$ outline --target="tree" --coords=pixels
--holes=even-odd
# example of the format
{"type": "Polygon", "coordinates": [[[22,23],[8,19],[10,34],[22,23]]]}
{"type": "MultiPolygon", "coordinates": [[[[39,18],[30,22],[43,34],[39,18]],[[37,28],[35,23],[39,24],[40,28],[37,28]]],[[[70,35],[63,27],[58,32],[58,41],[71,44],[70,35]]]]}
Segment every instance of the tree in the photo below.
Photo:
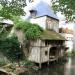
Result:
{"type": "Polygon", "coordinates": [[[55,11],[60,11],[64,14],[65,14],[67,21],[70,21],[74,19],[75,11],[75,0],[52,0],[53,8],[55,11]]]}
{"type": "Polygon", "coordinates": [[[2,52],[4,56],[6,56],[9,60],[13,61],[17,61],[17,60],[21,59],[22,55],[22,50],[20,48],[20,44],[17,37],[15,36],[11,36],[13,37],[2,39],[4,40],[0,39],[0,52],[2,52]],[[19,56],[21,57],[18,57],[19,56]]]}
{"type": "Polygon", "coordinates": [[[23,15],[25,14],[23,10],[23,8],[26,4],[25,0],[0,0],[0,9],[1,7],[0,12],[0,16],[10,19],[14,16],[18,16],[23,15]]]}

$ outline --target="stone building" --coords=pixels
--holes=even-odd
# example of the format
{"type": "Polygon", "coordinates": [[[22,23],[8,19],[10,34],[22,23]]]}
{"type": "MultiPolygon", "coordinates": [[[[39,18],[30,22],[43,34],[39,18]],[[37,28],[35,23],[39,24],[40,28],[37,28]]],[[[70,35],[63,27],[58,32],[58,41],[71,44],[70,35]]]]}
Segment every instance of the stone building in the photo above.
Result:
{"type": "Polygon", "coordinates": [[[68,50],[66,51],[71,53],[73,50],[73,43],[74,31],[71,29],[65,28],[61,28],[60,27],[59,32],[66,40],[65,41],[65,45],[67,49],[68,50]]]}
{"type": "Polygon", "coordinates": [[[48,65],[50,61],[58,60],[58,58],[62,57],[64,54],[65,48],[64,44],[65,40],[65,38],[61,36],[58,32],[59,32],[59,20],[58,18],[54,13],[52,9],[49,4],[42,0],[41,0],[37,2],[34,1],[29,3],[28,4],[25,8],[26,16],[25,15],[24,19],[32,23],[36,23],[37,24],[44,29],[44,30],[41,36],[37,39],[33,41],[31,41],[30,45],[30,49],[28,55],[28,59],[33,62],[38,63],[39,63],[40,68],[41,68],[41,64],[47,62],[48,62],[48,65]]]}

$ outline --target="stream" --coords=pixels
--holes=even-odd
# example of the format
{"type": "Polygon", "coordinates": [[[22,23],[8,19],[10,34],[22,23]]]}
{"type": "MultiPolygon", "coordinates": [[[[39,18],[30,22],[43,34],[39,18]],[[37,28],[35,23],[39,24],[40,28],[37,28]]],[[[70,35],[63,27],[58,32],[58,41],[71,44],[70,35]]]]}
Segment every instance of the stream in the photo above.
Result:
{"type": "Polygon", "coordinates": [[[44,64],[42,64],[42,69],[37,71],[31,72],[26,72],[19,75],[75,75],[75,57],[68,57],[64,60],[60,60],[57,62],[58,61],[50,62],[50,65],[48,67],[46,63],[44,64]]]}

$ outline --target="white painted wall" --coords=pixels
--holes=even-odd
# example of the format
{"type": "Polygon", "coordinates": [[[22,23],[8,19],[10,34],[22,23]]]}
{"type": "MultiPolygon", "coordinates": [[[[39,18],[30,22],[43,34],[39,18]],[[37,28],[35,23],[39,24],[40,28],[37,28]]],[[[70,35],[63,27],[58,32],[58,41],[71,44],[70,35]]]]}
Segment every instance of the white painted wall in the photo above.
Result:
{"type": "Polygon", "coordinates": [[[42,17],[34,19],[30,19],[31,24],[32,23],[36,23],[37,24],[44,29],[46,29],[46,16],[45,16],[43,17],[42,17]]]}
{"type": "Polygon", "coordinates": [[[68,52],[71,52],[73,49],[73,34],[62,33],[61,35],[64,36],[67,41],[65,41],[65,46],[68,47],[70,48],[66,51],[68,52]]]}
{"type": "Polygon", "coordinates": [[[67,51],[67,52],[71,52],[73,49],[73,42],[68,40],[69,41],[65,41],[65,42],[66,47],[70,47],[69,48],[67,51]]]}

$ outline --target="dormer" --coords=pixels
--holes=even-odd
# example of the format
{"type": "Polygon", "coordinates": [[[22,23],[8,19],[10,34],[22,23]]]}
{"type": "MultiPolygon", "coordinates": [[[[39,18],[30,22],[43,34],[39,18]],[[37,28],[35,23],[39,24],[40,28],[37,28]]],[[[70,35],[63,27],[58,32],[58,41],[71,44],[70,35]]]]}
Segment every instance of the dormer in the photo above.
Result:
{"type": "Polygon", "coordinates": [[[35,10],[30,10],[30,12],[31,18],[35,18],[36,17],[37,11],[35,10]]]}
{"type": "Polygon", "coordinates": [[[29,0],[30,3],[35,1],[33,0],[29,0]]]}

